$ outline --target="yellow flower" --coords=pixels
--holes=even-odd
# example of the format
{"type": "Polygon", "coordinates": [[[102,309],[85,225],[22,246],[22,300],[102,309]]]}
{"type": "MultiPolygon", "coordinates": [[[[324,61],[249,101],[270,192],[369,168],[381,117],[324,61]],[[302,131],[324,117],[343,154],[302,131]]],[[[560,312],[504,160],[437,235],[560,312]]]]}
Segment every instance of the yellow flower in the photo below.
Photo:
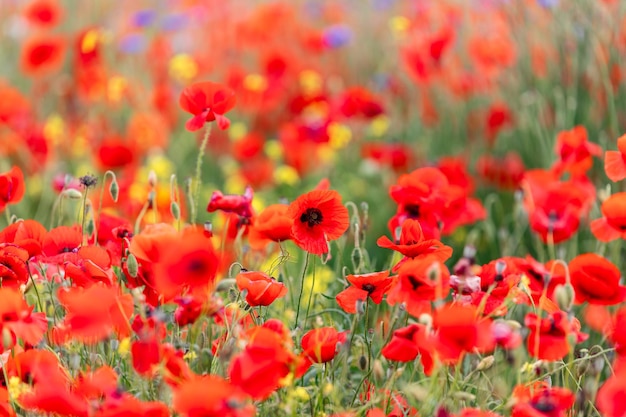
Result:
{"type": "Polygon", "coordinates": [[[243,85],[247,90],[257,92],[261,92],[266,90],[268,85],[267,79],[263,75],[257,74],[249,74],[244,78],[243,85]]]}
{"type": "Polygon", "coordinates": [[[89,53],[95,50],[99,41],[101,37],[97,29],[92,29],[87,32],[83,37],[80,47],[82,53],[85,54],[89,53]]]}
{"type": "Polygon", "coordinates": [[[292,185],[296,185],[300,180],[298,173],[296,169],[290,166],[282,165],[275,169],[273,177],[277,184],[281,184],[292,185]]]}
{"type": "Polygon", "coordinates": [[[340,149],[345,147],[349,143],[352,138],[352,133],[351,129],[347,126],[336,122],[331,122],[327,129],[329,137],[329,141],[330,145],[333,149],[340,149]]]}
{"type": "Polygon", "coordinates": [[[379,115],[373,119],[369,127],[371,134],[377,137],[381,137],[388,131],[390,124],[389,118],[384,115],[379,115]]]}
{"type": "Polygon", "coordinates": [[[107,86],[107,91],[109,100],[113,102],[119,102],[123,97],[124,91],[126,90],[127,82],[125,78],[120,76],[114,76],[109,79],[107,86]]]}
{"type": "Polygon", "coordinates": [[[46,120],[44,124],[43,130],[43,134],[46,140],[53,145],[58,145],[62,140],[64,136],[65,132],[65,124],[63,119],[60,115],[56,114],[51,114],[46,120]]]}
{"type": "Polygon", "coordinates": [[[314,95],[320,91],[323,83],[322,77],[316,71],[310,70],[304,70],[299,75],[299,82],[302,89],[305,95],[314,95]]]}
{"type": "Polygon", "coordinates": [[[408,29],[410,25],[410,20],[403,16],[393,16],[389,22],[389,26],[391,30],[395,35],[399,37],[403,35],[408,29]]]}
{"type": "Polygon", "coordinates": [[[129,354],[130,350],[131,340],[128,336],[120,341],[118,348],[118,352],[121,356],[125,356],[129,354]]]}
{"type": "Polygon", "coordinates": [[[169,72],[172,77],[178,81],[183,82],[188,82],[196,76],[198,72],[198,67],[194,59],[190,55],[186,54],[177,54],[170,60],[169,65],[169,72]]]}
{"type": "Polygon", "coordinates": [[[228,130],[228,131],[230,138],[234,140],[232,141],[237,141],[244,137],[247,133],[247,128],[245,124],[240,122],[233,122],[228,130]]]}

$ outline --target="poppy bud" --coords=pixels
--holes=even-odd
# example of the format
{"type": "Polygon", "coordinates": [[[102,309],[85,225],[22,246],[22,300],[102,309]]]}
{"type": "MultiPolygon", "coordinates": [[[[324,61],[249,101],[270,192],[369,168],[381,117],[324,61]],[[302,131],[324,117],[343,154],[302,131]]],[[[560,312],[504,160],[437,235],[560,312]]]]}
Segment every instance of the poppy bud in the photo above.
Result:
{"type": "Polygon", "coordinates": [[[155,172],[153,171],[155,170],[151,170],[148,175],[148,184],[152,187],[154,188],[156,186],[157,182],[157,177],[155,172]]]}
{"type": "Polygon", "coordinates": [[[90,237],[94,234],[95,226],[94,222],[92,218],[90,218],[87,222],[85,228],[85,232],[88,237],[90,237]]]}
{"type": "Polygon", "coordinates": [[[476,367],[477,372],[478,371],[483,371],[489,369],[494,364],[495,360],[495,359],[493,355],[489,355],[481,360],[476,367]]]}
{"type": "Polygon", "coordinates": [[[174,201],[172,201],[170,205],[170,211],[175,220],[179,220],[180,218],[180,209],[178,204],[174,201]]]}
{"type": "Polygon", "coordinates": [[[564,311],[569,311],[573,304],[575,297],[575,292],[574,287],[569,283],[557,286],[554,291],[554,297],[560,309],[564,311]]]}
{"type": "Polygon", "coordinates": [[[359,359],[359,367],[364,371],[366,370],[368,362],[368,359],[363,355],[361,355],[359,359]]]}
{"type": "Polygon", "coordinates": [[[384,378],[384,369],[382,365],[382,363],[379,359],[375,359],[373,363],[373,373],[374,377],[378,380],[383,380],[384,378]]]}
{"type": "Polygon", "coordinates": [[[71,199],[82,199],[82,193],[79,191],[71,188],[64,191],[63,192],[63,196],[68,198],[71,199]]]}
{"type": "Polygon", "coordinates": [[[130,276],[134,278],[137,277],[138,273],[138,263],[136,258],[132,253],[128,255],[126,262],[128,272],[130,276]]]}
{"type": "Polygon", "coordinates": [[[109,189],[109,191],[110,195],[114,202],[118,202],[119,192],[119,186],[115,178],[114,178],[110,184],[109,189]]]}
{"type": "Polygon", "coordinates": [[[3,346],[5,351],[13,347],[15,343],[15,338],[11,331],[9,330],[5,327],[3,327],[2,332],[2,340],[3,346]]]}
{"type": "Polygon", "coordinates": [[[429,392],[423,387],[417,384],[407,384],[403,389],[404,394],[408,396],[412,397],[418,402],[427,401],[429,396],[429,392]]]}

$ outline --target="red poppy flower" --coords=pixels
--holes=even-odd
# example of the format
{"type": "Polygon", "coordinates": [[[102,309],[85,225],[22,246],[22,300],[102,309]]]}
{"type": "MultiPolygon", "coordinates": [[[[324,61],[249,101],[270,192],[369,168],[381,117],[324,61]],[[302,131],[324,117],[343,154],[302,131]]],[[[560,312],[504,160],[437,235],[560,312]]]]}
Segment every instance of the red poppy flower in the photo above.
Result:
{"type": "Polygon", "coordinates": [[[253,216],[252,202],[253,196],[253,191],[251,187],[247,186],[243,195],[225,195],[218,191],[214,191],[207,207],[207,211],[210,213],[215,211],[220,210],[226,213],[234,213],[242,217],[249,218],[253,216]]]}
{"type": "Polygon", "coordinates": [[[617,143],[618,151],[606,151],[604,157],[604,167],[607,177],[612,181],[617,182],[626,178],[626,134],[617,139],[617,143]]]}
{"type": "Polygon", "coordinates": [[[236,284],[240,291],[247,291],[245,298],[247,303],[251,306],[268,306],[278,298],[280,298],[287,294],[287,287],[283,284],[270,277],[266,273],[252,271],[240,272],[236,277],[236,284]]]}
{"type": "Polygon", "coordinates": [[[372,92],[362,87],[352,87],[354,88],[347,89],[339,99],[339,111],[346,117],[350,117],[361,116],[370,119],[375,117],[383,113],[384,109],[379,100],[372,92]]]}
{"type": "MultiPolygon", "coordinates": [[[[45,313],[32,313],[34,307],[27,304],[21,292],[16,289],[0,287],[0,329],[2,332],[6,331],[10,337],[13,344],[19,339],[32,346],[37,345],[42,339],[48,327],[47,321],[45,313]]],[[[11,346],[6,346],[6,340],[4,349],[8,349],[11,346]]]]}
{"type": "Polygon", "coordinates": [[[558,311],[549,314],[547,318],[540,319],[536,314],[532,313],[527,314],[525,320],[525,324],[529,331],[527,342],[527,349],[530,354],[539,359],[550,361],[560,360],[570,352],[571,347],[568,340],[569,335],[575,333],[575,329],[573,324],[568,318],[566,312],[558,311]]]}
{"type": "Polygon", "coordinates": [[[60,226],[50,230],[44,239],[43,246],[42,245],[43,254],[49,257],[60,255],[77,251],[82,242],[82,233],[78,227],[60,226]]]}
{"type": "Polygon", "coordinates": [[[206,122],[217,121],[218,127],[223,130],[229,128],[230,122],[224,115],[233,108],[236,102],[236,98],[234,92],[229,88],[213,82],[201,82],[192,85],[185,88],[181,94],[179,102],[182,109],[192,114],[194,116],[186,122],[186,129],[190,131],[195,131],[200,129],[206,122]]]}
{"type": "Polygon", "coordinates": [[[382,300],[383,296],[388,292],[394,280],[393,278],[389,278],[389,272],[386,271],[357,275],[349,275],[345,278],[352,285],[338,294],[336,297],[337,302],[342,309],[348,313],[355,314],[357,301],[365,301],[369,297],[375,304],[379,304],[382,300]]]}
{"type": "Polygon", "coordinates": [[[57,295],[60,303],[66,310],[65,323],[70,329],[71,337],[86,343],[97,343],[116,331],[120,338],[128,336],[130,332],[129,320],[133,312],[133,302],[131,294],[121,294],[119,288],[115,285],[107,287],[101,284],[95,284],[86,289],[78,287],[59,289],[57,295]],[[95,304],[94,300],[99,300],[95,304]]]}
{"type": "Polygon", "coordinates": [[[334,327],[325,327],[311,330],[302,337],[301,344],[303,350],[302,354],[305,359],[314,363],[323,363],[331,361],[335,356],[338,345],[346,341],[346,332],[338,332],[334,327]]]}
{"type": "Polygon", "coordinates": [[[596,408],[606,417],[622,417],[626,415],[626,403],[622,399],[626,394],[626,374],[623,370],[610,376],[599,389],[596,399],[596,408]]]}
{"type": "Polygon", "coordinates": [[[36,76],[48,73],[57,69],[62,65],[65,49],[65,42],[63,38],[57,36],[45,35],[39,35],[29,39],[23,45],[21,60],[21,67],[24,73],[32,76],[36,76]]]}
{"type": "Polygon", "coordinates": [[[41,254],[43,242],[47,232],[45,228],[38,222],[34,220],[28,219],[27,220],[19,221],[8,226],[0,232],[0,243],[11,243],[24,249],[28,252],[28,259],[34,256],[41,254]]]}
{"type": "Polygon", "coordinates": [[[193,294],[206,295],[215,280],[219,264],[219,258],[213,247],[213,243],[201,230],[193,229],[169,241],[170,249],[165,251],[154,266],[154,288],[163,297],[163,301],[167,302],[187,291],[193,294]]]}
{"type": "Polygon", "coordinates": [[[274,330],[267,327],[255,327],[247,333],[248,343],[245,349],[231,361],[229,373],[231,383],[247,394],[258,400],[265,399],[280,386],[281,379],[287,376],[295,365],[295,356],[288,349],[283,335],[274,330]]]}
{"type": "Polygon", "coordinates": [[[10,287],[19,289],[21,285],[26,284],[29,279],[29,272],[26,263],[29,259],[29,255],[27,251],[16,246],[0,244],[0,282],[3,287],[10,287]]]}
{"type": "Polygon", "coordinates": [[[398,303],[404,303],[409,314],[415,317],[419,317],[423,313],[430,312],[432,301],[440,300],[446,297],[450,290],[450,274],[446,266],[433,255],[425,257],[413,259],[403,263],[399,268],[397,280],[394,286],[390,291],[388,295],[387,302],[391,305],[398,303]]]}
{"type": "Polygon", "coordinates": [[[210,417],[253,417],[256,413],[255,406],[245,403],[246,398],[244,394],[232,384],[220,377],[215,375],[207,375],[205,376],[198,376],[190,380],[183,383],[174,390],[173,397],[173,409],[182,417],[197,417],[201,416],[210,417]]]}
{"type": "Polygon", "coordinates": [[[432,343],[426,327],[420,324],[411,324],[409,326],[395,330],[389,343],[382,349],[381,354],[387,359],[396,361],[405,362],[413,361],[419,355],[421,355],[420,359],[424,369],[424,373],[428,376],[431,374],[434,366],[432,343]]]}
{"type": "Polygon", "coordinates": [[[593,253],[579,255],[570,261],[569,266],[569,271],[572,285],[575,291],[575,300],[576,304],[580,304],[586,301],[592,304],[596,304],[613,305],[622,302],[626,297],[626,287],[619,285],[621,274],[618,268],[612,263],[606,259],[593,253]]]}
{"type": "Polygon", "coordinates": [[[282,242],[291,239],[291,232],[293,224],[293,219],[287,215],[289,205],[283,204],[274,204],[265,208],[254,220],[249,232],[248,241],[253,249],[263,249],[268,242],[282,242]]]}
{"type": "Polygon", "coordinates": [[[22,171],[18,166],[13,166],[10,171],[0,174],[0,211],[3,211],[8,204],[14,204],[19,202],[24,195],[25,189],[24,177],[22,171]]]}
{"type": "Polygon", "coordinates": [[[487,111],[485,122],[485,132],[487,141],[490,145],[494,144],[500,132],[504,129],[513,125],[514,119],[509,107],[504,103],[493,103],[487,111]]]}
{"type": "Polygon", "coordinates": [[[518,189],[524,176],[525,169],[524,164],[520,156],[514,152],[508,152],[504,157],[499,158],[488,155],[484,155],[479,158],[476,164],[476,168],[478,175],[488,182],[500,188],[510,190],[514,190],[518,189]]]}
{"type": "MultiPolygon", "coordinates": [[[[407,258],[416,258],[422,256],[431,256],[444,263],[452,254],[452,248],[448,247],[438,240],[434,239],[426,239],[418,220],[408,219],[403,221],[399,240],[399,244],[395,244],[386,236],[380,237],[377,242],[378,246],[399,252],[407,258]]],[[[402,261],[394,267],[395,271],[401,265],[402,261]]]]}
{"type": "Polygon", "coordinates": [[[465,408],[458,413],[451,417],[502,417],[501,415],[490,411],[486,411],[474,408],[465,408]]]}
{"type": "Polygon", "coordinates": [[[339,238],[349,227],[349,214],[347,209],[341,202],[341,197],[339,193],[333,190],[314,190],[299,197],[290,204],[287,214],[293,221],[292,234],[299,247],[313,254],[321,255],[328,252],[328,241],[339,238]]]}
{"type": "Polygon", "coordinates": [[[25,16],[32,24],[44,27],[52,27],[59,23],[62,12],[60,6],[56,0],[34,0],[27,5],[24,11],[25,16]]]}
{"type": "Polygon", "coordinates": [[[604,242],[608,242],[619,238],[626,239],[626,192],[618,192],[607,198],[601,205],[602,218],[594,220],[589,224],[592,232],[597,239],[604,242]]]}
{"type": "Polygon", "coordinates": [[[558,171],[562,170],[574,174],[582,174],[591,168],[593,163],[592,156],[600,156],[602,150],[600,146],[594,143],[588,141],[587,129],[583,126],[577,126],[570,130],[560,132],[557,136],[555,147],[555,152],[560,159],[554,168],[558,171]]]}
{"type": "Polygon", "coordinates": [[[596,196],[590,195],[583,182],[574,180],[560,181],[555,177],[554,173],[542,171],[532,171],[525,174],[525,181],[527,188],[526,199],[525,203],[528,210],[531,229],[537,233],[545,244],[551,236],[554,243],[559,243],[568,239],[577,231],[581,219],[588,211],[589,203],[596,196]]]}
{"type": "Polygon", "coordinates": [[[568,415],[567,411],[574,405],[575,397],[572,392],[565,388],[557,387],[545,388],[540,390],[530,397],[527,402],[521,402],[514,405],[511,416],[514,417],[565,417],[568,415]]]}
{"type": "Polygon", "coordinates": [[[473,353],[477,352],[484,353],[491,351],[495,346],[495,342],[491,328],[491,320],[479,317],[477,308],[472,306],[463,306],[462,305],[447,305],[435,312],[433,326],[435,330],[435,348],[441,360],[446,363],[457,363],[461,358],[464,353],[473,353]]]}

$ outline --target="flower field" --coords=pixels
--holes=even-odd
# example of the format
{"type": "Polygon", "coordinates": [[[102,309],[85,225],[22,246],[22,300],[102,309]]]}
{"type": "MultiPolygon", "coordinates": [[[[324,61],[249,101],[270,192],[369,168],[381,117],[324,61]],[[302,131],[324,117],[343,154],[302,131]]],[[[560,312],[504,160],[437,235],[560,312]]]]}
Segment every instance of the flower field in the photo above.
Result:
{"type": "Polygon", "coordinates": [[[626,233],[626,3],[618,0],[0,0],[0,416],[362,417],[626,417],[626,291],[623,241],[626,233]]]}

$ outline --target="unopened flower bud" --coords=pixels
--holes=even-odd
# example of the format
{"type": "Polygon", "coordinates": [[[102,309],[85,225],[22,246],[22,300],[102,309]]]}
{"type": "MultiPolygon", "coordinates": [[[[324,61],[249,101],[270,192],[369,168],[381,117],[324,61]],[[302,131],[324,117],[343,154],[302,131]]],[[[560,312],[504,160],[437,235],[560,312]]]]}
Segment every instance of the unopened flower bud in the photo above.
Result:
{"type": "Polygon", "coordinates": [[[138,273],[138,262],[135,256],[132,253],[128,255],[126,262],[128,272],[131,277],[137,277],[138,273]]]}
{"type": "Polygon", "coordinates": [[[180,209],[178,203],[177,203],[174,201],[172,201],[170,205],[170,211],[175,220],[179,220],[180,218],[180,209]]]}
{"type": "Polygon", "coordinates": [[[560,309],[564,311],[569,311],[573,304],[575,297],[575,291],[573,287],[570,283],[564,283],[566,284],[556,286],[554,293],[554,297],[560,309]]]}
{"type": "Polygon", "coordinates": [[[495,360],[494,356],[492,355],[491,355],[484,358],[480,361],[476,367],[477,372],[478,371],[483,371],[488,369],[494,364],[495,360]]]}
{"type": "Polygon", "coordinates": [[[71,188],[63,191],[64,198],[65,197],[66,197],[70,199],[82,199],[83,196],[81,192],[75,189],[71,189],[71,188]]]}
{"type": "Polygon", "coordinates": [[[157,176],[154,170],[151,170],[148,175],[148,183],[151,187],[155,187],[157,183],[157,176]]]}
{"type": "Polygon", "coordinates": [[[114,202],[118,202],[119,192],[119,186],[115,178],[114,178],[110,184],[109,189],[109,193],[114,202]]]}

